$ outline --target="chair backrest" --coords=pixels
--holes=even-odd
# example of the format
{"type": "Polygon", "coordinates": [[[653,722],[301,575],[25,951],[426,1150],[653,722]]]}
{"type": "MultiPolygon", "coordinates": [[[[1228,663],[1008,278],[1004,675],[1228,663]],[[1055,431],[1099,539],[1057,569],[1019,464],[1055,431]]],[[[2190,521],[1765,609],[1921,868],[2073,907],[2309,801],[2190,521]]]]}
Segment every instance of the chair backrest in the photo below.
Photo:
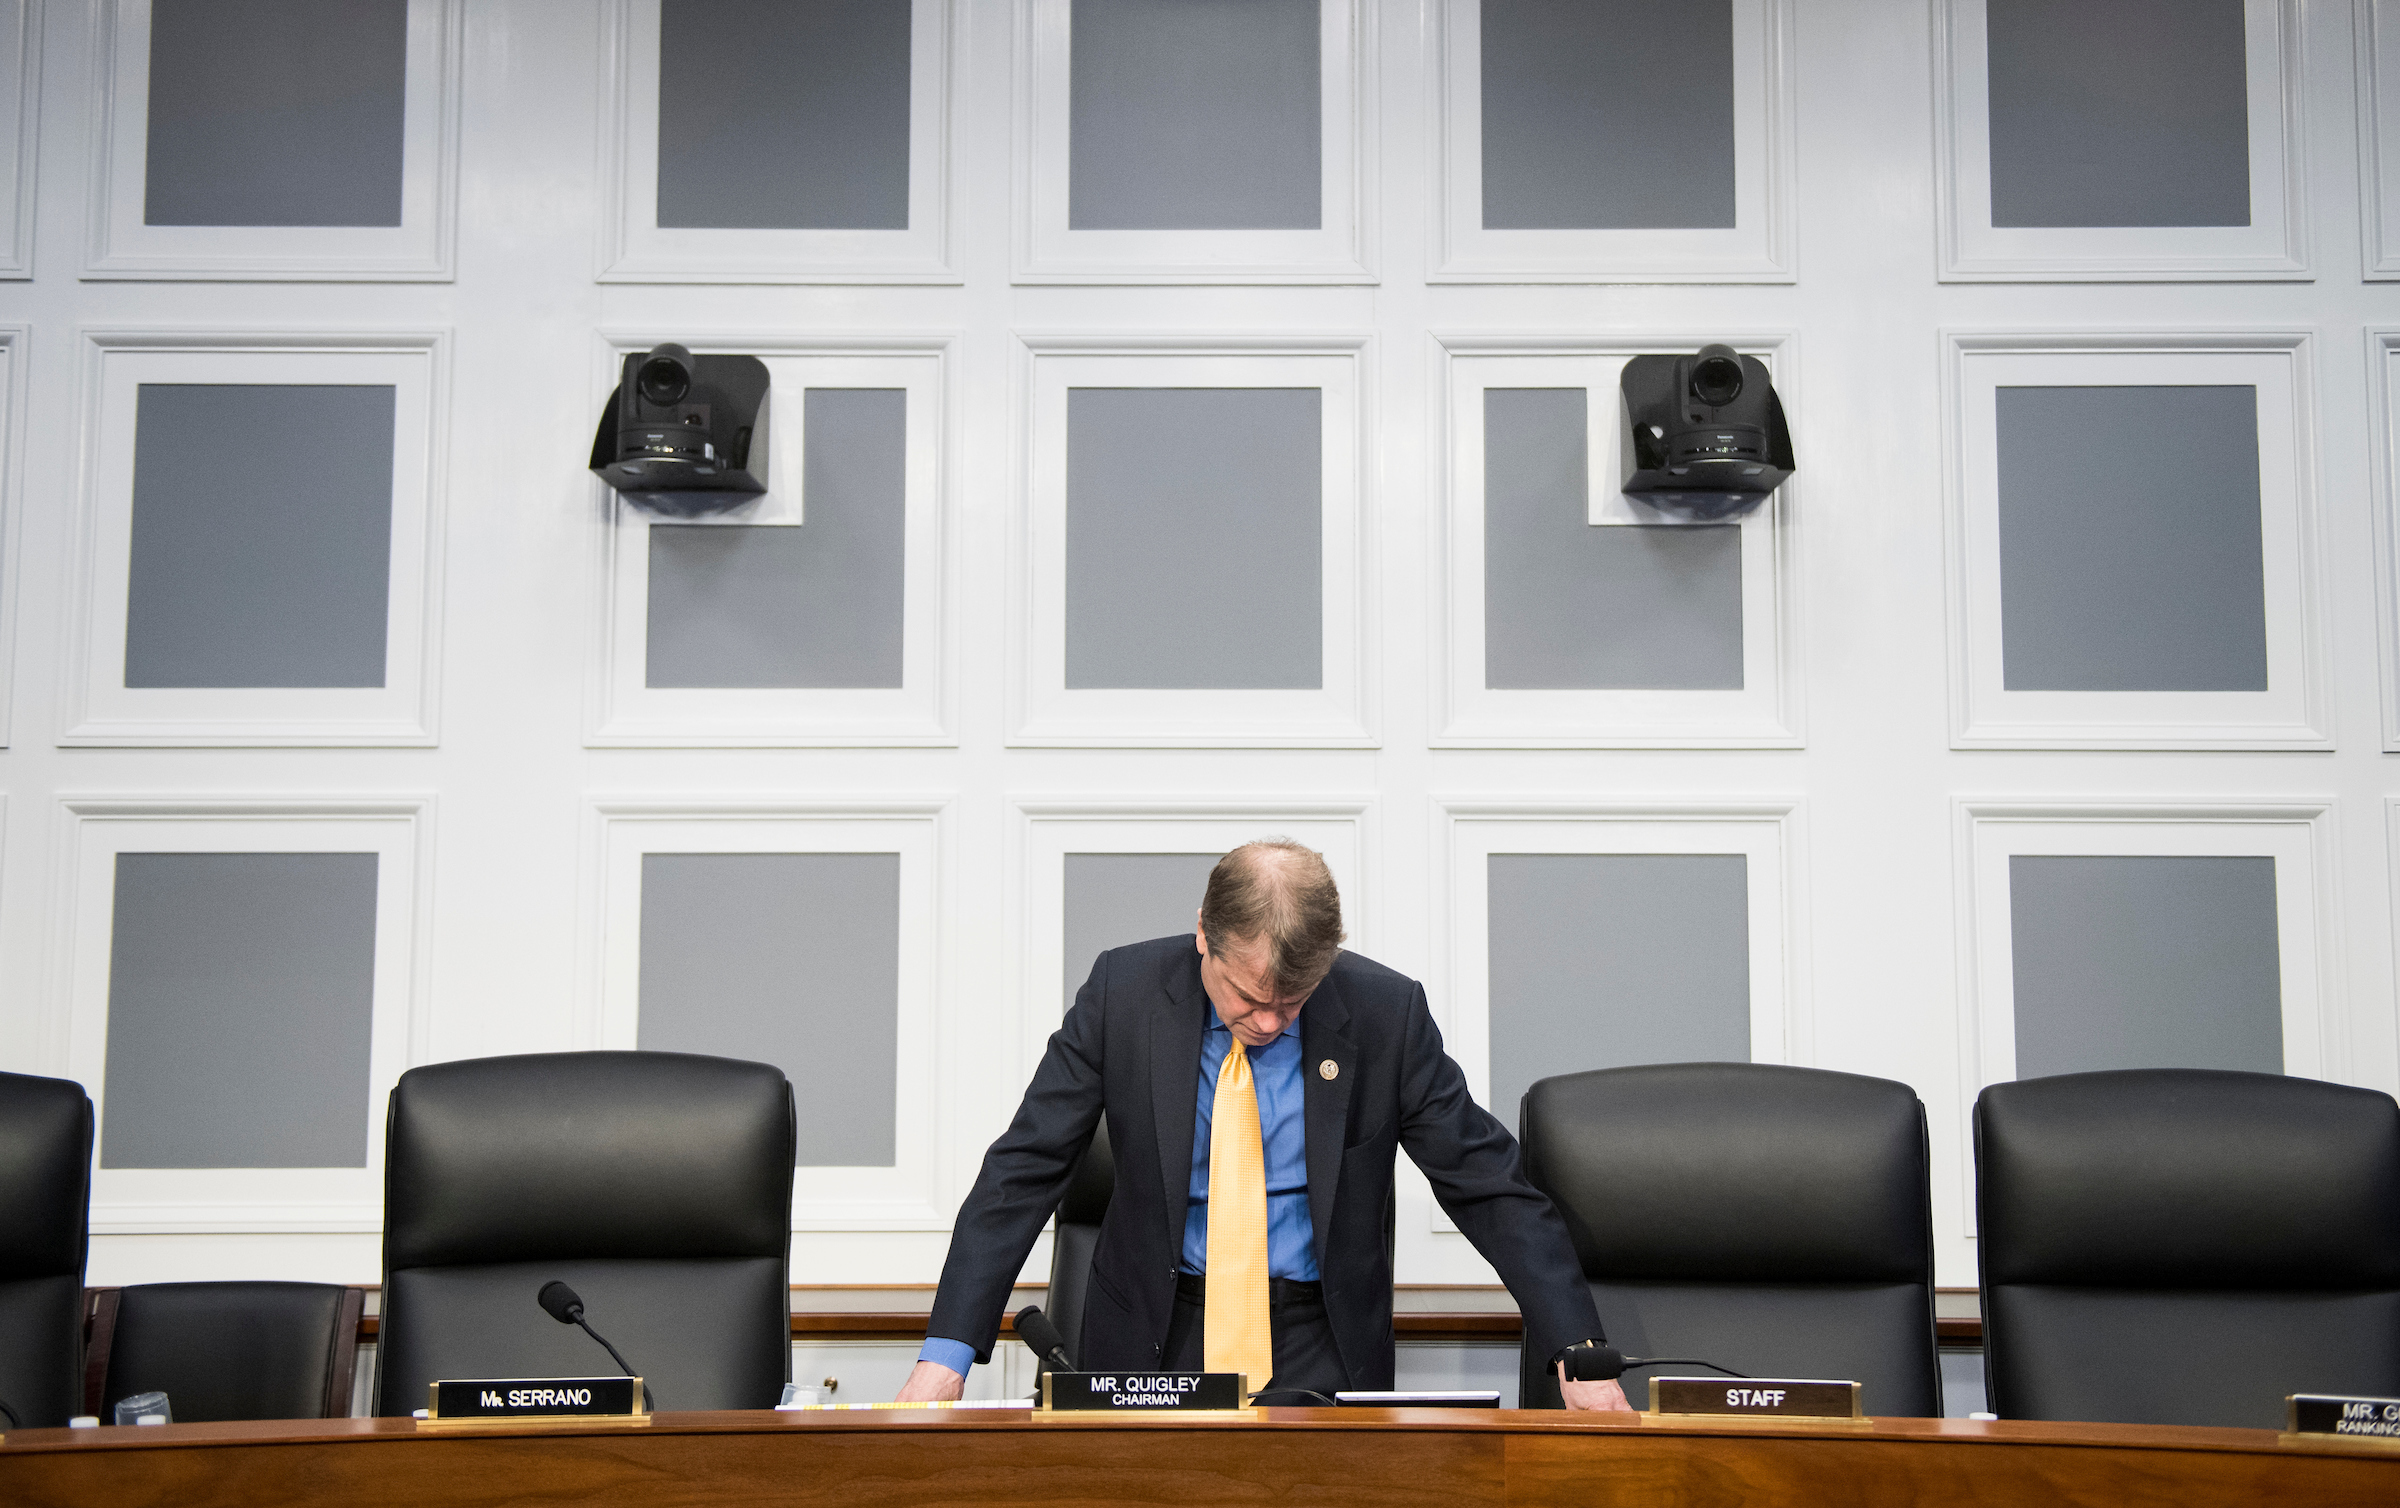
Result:
{"type": "Polygon", "coordinates": [[[1081,1329],[1092,1263],[1102,1225],[1113,1191],[1114,1166],[1104,1118],[1096,1127],[1057,1210],[1053,1242],[1053,1258],[1044,1309],[1060,1331],[1068,1356],[1081,1364],[1081,1329]]]}
{"type": "Polygon", "coordinates": [[[2001,1417],[2279,1427],[2291,1391],[2400,1395],[2400,1106],[2382,1092],[2275,1075],[2201,1070],[2139,1070],[2066,1075],[1989,1086],[1974,1107],[1988,1399],[2001,1417]]]}
{"type": "MultiPolygon", "coordinates": [[[[1610,1068],[1541,1080],[1528,1089],[1520,1111],[1527,1176],[1558,1205],[1612,1343],[1632,1355],[1699,1359],[1753,1376],[1857,1379],[1868,1413],[1938,1417],[1942,1401],[1935,1338],[1927,1133],[1923,1105],[1908,1086],[1886,1080],[1813,1069],[1728,1062],[1610,1068]]],[[[1545,1357],[1521,1355],[1520,1390],[1524,1407],[1559,1406],[1558,1386],[1545,1357]]],[[[1634,1372],[1626,1380],[1634,1404],[1644,1404],[1648,1372],[1634,1372]]]]}
{"type": "Polygon", "coordinates": [[[117,1400],[153,1390],[166,1392],[175,1422],[346,1417],[350,1412],[362,1291],[338,1285],[274,1281],[154,1283],[100,1291],[109,1323],[93,1325],[91,1365],[99,1375],[96,1395],[87,1394],[85,1411],[107,1420],[117,1400]]]}
{"type": "Polygon", "coordinates": [[[0,1072],[0,1395],[26,1427],[62,1427],[80,1408],[83,1282],[86,1259],[94,1124],[92,1103],[80,1084],[67,1080],[0,1072]]]}
{"type": "Polygon", "coordinates": [[[402,1415],[425,1405],[428,1384],[438,1379],[613,1375],[609,1356],[577,1328],[557,1323],[536,1304],[537,1291],[552,1278],[572,1284],[586,1304],[588,1322],[654,1385],[659,1405],[678,1410],[772,1407],[790,1374],[788,1256],[797,1124],[790,1083],[770,1065],[671,1052],[593,1052],[486,1058],[417,1068],[402,1076],[390,1099],[377,1413],[402,1415]]]}

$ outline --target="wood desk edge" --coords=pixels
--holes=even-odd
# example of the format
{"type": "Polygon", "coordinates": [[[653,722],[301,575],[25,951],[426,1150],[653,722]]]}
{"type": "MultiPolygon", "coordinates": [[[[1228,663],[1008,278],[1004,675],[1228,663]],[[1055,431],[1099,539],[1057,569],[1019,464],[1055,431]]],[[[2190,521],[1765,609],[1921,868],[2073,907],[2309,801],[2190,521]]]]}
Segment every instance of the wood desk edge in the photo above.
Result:
{"type": "MultiPolygon", "coordinates": [[[[1183,1419],[1149,1414],[1129,1420],[1044,1418],[1044,1429],[1095,1430],[1242,1429],[1612,1435],[1769,1438],[1833,1438],[1803,1421],[1655,1419],[1645,1415],[1571,1415],[1554,1411],[1466,1411],[1443,1409],[1272,1409],[1255,1418],[1183,1419]]],[[[2335,1454],[2400,1463],[2400,1454],[2372,1442],[2285,1440],[2276,1430],[2033,1421],[1877,1418],[1866,1429],[1844,1428],[1840,1439],[1898,1444],[2023,1445],[2293,1456],[2335,1454]]],[[[458,1438],[455,1434],[418,1431],[414,1419],[381,1418],[313,1421],[253,1421],[76,1430],[13,1430],[0,1437],[0,1466],[13,1457],[76,1452],[315,1444],[346,1440],[375,1443],[458,1438]]],[[[762,1434],[801,1431],[856,1433],[928,1428],[974,1432],[1022,1429],[1030,1422],[1028,1410],[891,1410],[796,1413],[754,1410],[655,1414],[645,1434],[762,1434]]],[[[483,1431],[478,1438],[559,1437],[594,1433],[588,1424],[529,1423],[483,1431]]]]}

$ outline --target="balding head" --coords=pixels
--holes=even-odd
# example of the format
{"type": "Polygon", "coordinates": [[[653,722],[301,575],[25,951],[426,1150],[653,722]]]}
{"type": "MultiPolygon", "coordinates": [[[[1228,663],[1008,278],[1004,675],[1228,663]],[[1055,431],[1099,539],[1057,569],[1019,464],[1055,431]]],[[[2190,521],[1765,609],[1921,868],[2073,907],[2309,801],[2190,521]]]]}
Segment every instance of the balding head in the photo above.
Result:
{"type": "Polygon", "coordinates": [[[1200,925],[1211,953],[1223,956],[1258,956],[1257,961],[1273,980],[1278,997],[1305,998],[1332,968],[1344,939],[1338,888],[1321,854],[1287,838],[1267,838],[1240,846],[1225,856],[1212,870],[1200,912],[1200,925]]]}

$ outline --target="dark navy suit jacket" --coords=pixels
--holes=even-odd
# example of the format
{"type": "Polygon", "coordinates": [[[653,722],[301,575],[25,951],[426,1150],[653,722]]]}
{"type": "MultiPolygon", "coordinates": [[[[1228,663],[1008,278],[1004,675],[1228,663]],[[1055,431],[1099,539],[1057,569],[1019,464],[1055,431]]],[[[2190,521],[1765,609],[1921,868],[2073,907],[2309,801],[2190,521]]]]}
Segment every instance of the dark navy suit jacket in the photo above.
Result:
{"type": "MultiPolygon", "coordinates": [[[[988,1363],[1011,1285],[1060,1198],[1099,1117],[1107,1116],[1116,1180],[1094,1257],[1078,1364],[1104,1372],[1157,1366],[1171,1317],[1188,1199],[1205,997],[1193,935],[1186,933],[1103,952],[1047,1049],[1011,1126],[991,1147],[957,1220],[927,1333],[964,1340],[988,1363]]],[[[1396,1154],[1404,1148],[1430,1181],[1443,1207],[1505,1281],[1524,1316],[1527,1344],[1540,1356],[1603,1332],[1565,1226],[1546,1198],[1526,1181],[1514,1137],[1471,1098],[1459,1066],[1446,1054],[1420,984],[1346,951],[1300,1011],[1309,1203],[1326,1311],[1353,1389],[1393,1387],[1392,1275],[1387,1241],[1396,1154]]]]}

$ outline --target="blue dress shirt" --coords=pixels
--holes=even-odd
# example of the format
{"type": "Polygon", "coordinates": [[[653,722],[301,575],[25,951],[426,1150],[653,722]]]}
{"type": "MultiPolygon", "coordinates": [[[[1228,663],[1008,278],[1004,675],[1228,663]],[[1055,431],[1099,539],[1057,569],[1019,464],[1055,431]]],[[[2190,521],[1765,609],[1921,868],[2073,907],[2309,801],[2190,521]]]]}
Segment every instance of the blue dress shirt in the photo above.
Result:
{"type": "MultiPolygon", "coordinates": [[[[1304,1099],[1300,1038],[1296,1017],[1265,1047],[1248,1049],[1259,1109],[1267,1191],[1270,1277],[1307,1281],[1319,1280],[1307,1193],[1304,1099]]],[[[1208,1017],[1198,1067],[1199,1078],[1191,1172],[1181,1262],[1183,1271],[1198,1274],[1206,1271],[1210,1150],[1216,1082],[1234,1038],[1204,997],[1202,1007],[1208,1017]]],[[[918,1359],[935,1362],[964,1376],[974,1361],[974,1347],[953,1339],[928,1337],[918,1359]]]]}
{"type": "MultiPolygon", "coordinates": [[[[1276,1039],[1263,1048],[1248,1049],[1259,1109],[1267,1190],[1269,1267],[1271,1277],[1315,1282],[1320,1277],[1313,1249],[1313,1227],[1308,1204],[1301,1048],[1296,1016],[1276,1039]]],[[[1185,1272],[1202,1273],[1206,1268],[1211,1131],[1217,1079],[1234,1038],[1211,1008],[1199,1062],[1200,1084],[1181,1266],[1185,1272]]]]}

